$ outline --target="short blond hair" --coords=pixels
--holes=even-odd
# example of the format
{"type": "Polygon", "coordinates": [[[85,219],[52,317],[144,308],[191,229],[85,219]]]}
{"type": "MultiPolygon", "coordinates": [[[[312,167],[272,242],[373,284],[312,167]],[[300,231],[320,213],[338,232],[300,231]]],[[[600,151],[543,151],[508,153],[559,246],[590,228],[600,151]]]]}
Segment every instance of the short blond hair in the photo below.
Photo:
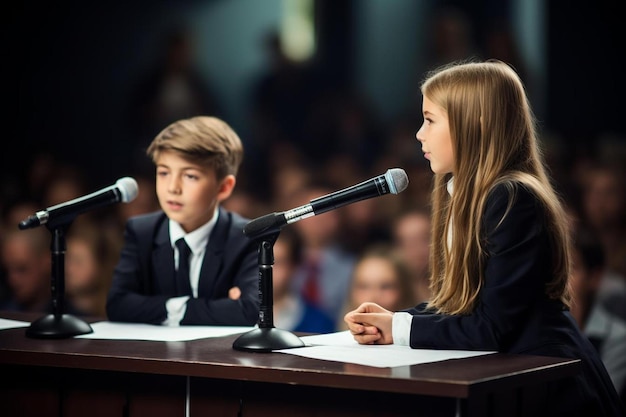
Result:
{"type": "Polygon", "coordinates": [[[213,169],[218,179],[222,179],[228,175],[236,175],[243,159],[243,145],[238,135],[227,123],[217,117],[203,116],[198,116],[190,118],[179,120],[171,124],[161,131],[153,140],[147,149],[147,154],[155,163],[162,151],[174,151],[188,161],[213,169]]]}

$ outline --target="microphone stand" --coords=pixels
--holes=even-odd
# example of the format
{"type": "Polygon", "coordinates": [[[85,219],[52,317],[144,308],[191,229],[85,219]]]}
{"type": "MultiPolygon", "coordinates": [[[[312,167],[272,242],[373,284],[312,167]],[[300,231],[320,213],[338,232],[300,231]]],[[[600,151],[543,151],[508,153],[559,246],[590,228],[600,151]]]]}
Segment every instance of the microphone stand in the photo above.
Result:
{"type": "Polygon", "coordinates": [[[294,334],[286,330],[275,328],[273,321],[273,267],[274,261],[273,246],[279,236],[280,230],[262,237],[259,241],[258,257],[259,273],[259,289],[260,309],[259,314],[258,327],[239,336],[233,343],[233,348],[236,350],[260,352],[270,352],[273,350],[302,347],[305,346],[304,342],[294,334]]]}
{"type": "Polygon", "coordinates": [[[52,313],[42,317],[31,323],[25,332],[27,337],[34,338],[60,339],[72,337],[78,335],[91,333],[94,331],[89,324],[81,319],[69,314],[64,313],[65,307],[65,257],[66,245],[65,234],[71,220],[61,224],[46,224],[52,235],[51,243],[52,269],[51,285],[52,299],[52,313]]]}

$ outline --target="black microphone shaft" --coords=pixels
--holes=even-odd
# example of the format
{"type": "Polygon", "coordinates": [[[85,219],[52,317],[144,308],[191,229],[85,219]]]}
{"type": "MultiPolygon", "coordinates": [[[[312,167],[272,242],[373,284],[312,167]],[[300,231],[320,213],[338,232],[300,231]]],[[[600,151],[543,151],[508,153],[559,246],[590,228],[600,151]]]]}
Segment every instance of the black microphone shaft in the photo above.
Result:
{"type": "Polygon", "coordinates": [[[315,215],[323,213],[343,206],[349,204],[390,193],[390,189],[384,175],[382,175],[345,189],[337,191],[328,195],[312,200],[310,204],[315,215]]]}
{"type": "Polygon", "coordinates": [[[19,223],[18,226],[21,230],[39,226],[45,224],[50,228],[68,224],[78,215],[89,210],[101,208],[107,205],[123,201],[128,202],[133,200],[137,196],[138,188],[136,180],[130,177],[119,178],[115,184],[103,189],[67,202],[52,206],[38,212],[19,223]]]}
{"type": "Polygon", "coordinates": [[[403,170],[397,168],[388,170],[385,174],[362,182],[355,185],[315,199],[304,205],[284,212],[267,214],[251,221],[244,228],[244,234],[250,237],[262,237],[280,231],[285,225],[353,203],[363,200],[391,193],[396,194],[405,189],[408,183],[408,178],[403,170]]]}
{"type": "Polygon", "coordinates": [[[49,221],[53,212],[55,221],[61,224],[71,220],[79,214],[94,209],[102,207],[115,203],[120,202],[122,198],[120,191],[115,186],[108,190],[103,190],[81,197],[72,200],[64,203],[52,206],[36,213],[20,223],[19,226],[20,229],[25,229],[45,224],[49,221]]]}

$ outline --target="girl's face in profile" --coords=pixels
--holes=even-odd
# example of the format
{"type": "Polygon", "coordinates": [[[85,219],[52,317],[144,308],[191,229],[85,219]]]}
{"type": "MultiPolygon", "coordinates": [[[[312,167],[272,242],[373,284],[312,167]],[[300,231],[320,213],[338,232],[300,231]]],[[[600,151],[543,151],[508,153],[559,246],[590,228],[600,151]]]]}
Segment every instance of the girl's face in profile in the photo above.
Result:
{"type": "Polygon", "coordinates": [[[424,157],[430,161],[431,170],[437,174],[444,174],[453,172],[454,161],[449,124],[447,114],[444,109],[434,103],[425,96],[423,98],[423,112],[424,122],[416,134],[416,138],[422,145],[422,150],[424,153],[424,157]]]}

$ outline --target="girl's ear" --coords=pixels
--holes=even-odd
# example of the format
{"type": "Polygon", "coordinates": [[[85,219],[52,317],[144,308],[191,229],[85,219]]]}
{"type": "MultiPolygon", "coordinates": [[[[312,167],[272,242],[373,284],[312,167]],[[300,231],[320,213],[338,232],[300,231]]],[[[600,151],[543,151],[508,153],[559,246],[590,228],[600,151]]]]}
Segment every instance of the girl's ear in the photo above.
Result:
{"type": "Polygon", "coordinates": [[[221,202],[227,199],[232,193],[236,184],[236,179],[234,175],[227,175],[221,182],[219,186],[219,190],[217,196],[217,201],[221,202]]]}

